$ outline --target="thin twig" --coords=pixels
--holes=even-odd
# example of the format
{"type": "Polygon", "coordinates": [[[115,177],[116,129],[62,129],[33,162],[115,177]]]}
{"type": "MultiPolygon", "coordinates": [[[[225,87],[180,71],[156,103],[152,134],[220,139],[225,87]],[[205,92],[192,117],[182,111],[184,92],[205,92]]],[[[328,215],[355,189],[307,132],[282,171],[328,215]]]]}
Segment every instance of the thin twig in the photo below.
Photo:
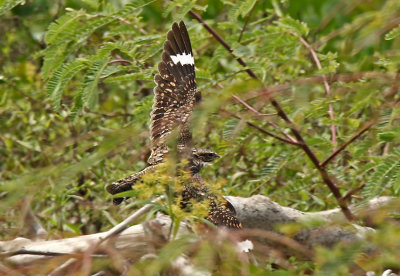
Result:
{"type": "Polygon", "coordinates": [[[106,64],[110,65],[116,63],[121,63],[123,65],[127,65],[127,66],[132,64],[132,62],[128,60],[122,59],[115,59],[110,61],[106,64]]]}
{"type": "Polygon", "coordinates": [[[104,113],[93,111],[87,108],[85,108],[85,112],[94,114],[102,116],[108,118],[112,118],[121,116],[126,117],[133,117],[134,115],[135,114],[125,113],[112,113],[110,114],[104,113]]]}
{"type": "MultiPolygon", "coordinates": [[[[80,254],[78,253],[56,252],[54,251],[44,251],[34,250],[18,249],[20,250],[5,252],[1,252],[0,255],[2,258],[7,257],[19,255],[27,255],[46,256],[50,256],[54,257],[57,256],[77,256],[80,254]]],[[[96,257],[99,258],[104,257],[107,255],[101,254],[91,254],[92,257],[96,257]]]]}
{"type": "Polygon", "coordinates": [[[252,13],[258,1],[254,1],[256,2],[253,5],[253,6],[249,12],[246,18],[246,20],[242,29],[240,35],[238,39],[238,42],[240,42],[244,32],[247,26],[252,13]]]}
{"type": "Polygon", "coordinates": [[[337,149],[325,160],[321,163],[320,164],[321,167],[325,167],[332,159],[342,151],[350,144],[358,138],[365,132],[371,128],[374,124],[376,122],[371,122],[366,126],[358,133],[341,146],[337,149]]]}
{"type": "MultiPolygon", "coordinates": [[[[334,116],[333,105],[329,103],[329,111],[328,111],[330,119],[332,120],[331,131],[331,136],[333,148],[334,152],[337,146],[337,133],[335,124],[333,122],[335,118],[334,116]]],[[[305,39],[300,36],[295,35],[297,34],[292,33],[292,35],[297,36],[302,44],[309,50],[318,69],[321,70],[322,68],[321,64],[317,55],[315,51],[312,47],[305,39]]],[[[329,98],[331,95],[330,91],[330,87],[328,83],[327,78],[325,74],[323,74],[322,77],[327,97],[329,98]]]]}
{"type": "Polygon", "coordinates": [[[127,218],[117,225],[112,228],[106,232],[104,236],[101,238],[100,243],[101,243],[113,236],[117,235],[125,230],[128,226],[136,221],[141,217],[149,212],[153,209],[155,203],[161,200],[165,199],[165,196],[160,196],[150,202],[139,209],[127,218]]]}
{"type": "MultiPolygon", "coordinates": [[[[263,133],[272,137],[285,143],[294,145],[299,146],[301,145],[297,142],[292,141],[276,135],[266,130],[265,130],[258,126],[250,122],[246,121],[245,122],[246,124],[258,130],[263,133]]],[[[231,112],[222,108],[220,110],[225,113],[237,119],[242,120],[242,118],[231,112]]]]}
{"type": "MultiPolygon", "coordinates": [[[[233,55],[233,51],[229,45],[219,34],[215,32],[215,30],[210,27],[200,16],[191,10],[190,9],[189,14],[192,16],[202,24],[214,37],[219,42],[233,55]]],[[[235,56],[234,56],[237,61],[244,67],[246,68],[245,70],[252,78],[257,79],[259,79],[258,78],[254,72],[249,68],[246,67],[248,67],[247,65],[242,59],[235,56]]]]}
{"type": "Polygon", "coordinates": [[[276,113],[268,113],[270,114],[261,113],[252,107],[243,100],[237,96],[233,95],[232,97],[237,101],[243,105],[249,110],[254,113],[258,116],[263,117],[275,116],[278,114],[276,113]]]}
{"type": "Polygon", "coordinates": [[[40,223],[40,222],[34,214],[31,208],[29,207],[25,217],[25,224],[26,222],[28,229],[29,227],[29,232],[33,234],[35,238],[44,239],[47,235],[48,237],[48,233],[43,227],[40,223]]]}
{"type": "MultiPolygon", "coordinates": [[[[232,97],[247,108],[249,110],[254,113],[258,116],[273,116],[277,115],[276,113],[270,114],[264,114],[259,112],[249,105],[244,101],[238,97],[234,95],[232,97]]],[[[285,132],[279,129],[279,128],[277,125],[269,121],[267,121],[268,124],[279,130],[282,135],[283,135],[289,140],[295,143],[298,143],[295,138],[294,138],[285,132]]]]}
{"type": "Polygon", "coordinates": [[[284,246],[300,253],[307,257],[308,259],[312,259],[315,255],[314,251],[308,248],[302,244],[295,240],[291,238],[275,232],[269,231],[262,229],[246,229],[246,231],[243,231],[237,234],[243,238],[250,237],[264,238],[274,243],[280,244],[284,246]]]}
{"type": "Polygon", "coordinates": [[[357,193],[364,188],[365,184],[364,182],[363,184],[362,184],[346,193],[343,197],[343,200],[347,201],[350,200],[353,195],[357,193]]]}
{"type": "MultiPolygon", "coordinates": [[[[279,116],[287,123],[296,139],[297,139],[298,143],[299,144],[318,170],[323,180],[331,191],[338,203],[341,209],[345,216],[349,221],[353,221],[355,218],[354,216],[348,207],[346,202],[343,200],[340,192],[338,188],[333,181],[332,181],[324,167],[321,167],[318,159],[312,150],[308,146],[300,133],[291,121],[278,102],[274,98],[270,97],[270,101],[273,106],[276,110],[279,116]]],[[[193,11],[188,12],[205,27],[233,56],[240,64],[246,68],[246,72],[253,78],[258,80],[257,76],[247,65],[241,58],[237,58],[233,53],[232,49],[227,42],[212,29],[209,25],[205,23],[203,19],[193,11]]],[[[263,89],[266,94],[271,93],[265,89],[263,89]]],[[[279,137],[279,141],[280,140],[284,139],[280,137],[275,135],[274,136],[279,137]]],[[[257,126],[253,125],[253,127],[258,128],[257,126]]],[[[291,141],[286,143],[292,144],[291,141]]],[[[250,125],[249,123],[246,124],[250,125]]],[[[273,133],[268,134],[269,135],[273,133]]]]}

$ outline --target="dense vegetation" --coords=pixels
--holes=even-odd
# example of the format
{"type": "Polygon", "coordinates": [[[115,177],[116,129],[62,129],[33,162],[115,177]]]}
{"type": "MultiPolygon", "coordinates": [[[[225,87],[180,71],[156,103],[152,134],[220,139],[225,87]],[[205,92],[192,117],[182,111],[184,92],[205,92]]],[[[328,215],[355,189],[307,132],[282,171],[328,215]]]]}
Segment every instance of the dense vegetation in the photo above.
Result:
{"type": "MultiPolygon", "coordinates": [[[[400,61],[400,2],[396,0],[377,1],[245,0],[196,1],[192,0],[162,1],[41,0],[21,1],[2,0],[0,4],[0,122],[1,236],[4,241],[23,235],[25,213],[28,208],[32,209],[52,238],[93,233],[107,230],[145,202],[132,200],[120,207],[113,207],[111,197],[103,188],[109,183],[145,167],[150,145],[148,134],[149,115],[153,101],[153,82],[166,34],[174,21],[184,20],[189,30],[195,55],[197,83],[203,94],[203,101],[195,116],[194,138],[198,146],[213,149],[222,156],[213,166],[205,169],[202,175],[225,195],[249,196],[257,194],[267,195],[279,204],[305,211],[319,211],[352,204],[361,205],[367,200],[381,195],[400,196],[400,102],[398,68],[400,61]],[[338,201],[303,147],[287,143],[293,139],[299,141],[290,128],[298,130],[316,158],[321,162],[352,137],[357,138],[324,166],[318,166],[325,170],[342,196],[347,194],[346,201],[338,201]],[[231,48],[232,54],[192,16],[194,11],[216,31],[231,48]],[[285,122],[270,101],[274,98],[292,123],[285,122]],[[256,128],[264,129],[285,139],[281,142],[256,128]],[[239,63],[237,58],[241,58],[247,66],[239,63]]],[[[273,258],[260,266],[249,265],[251,273],[276,273],[280,275],[296,275],[317,273],[329,275],[346,275],[354,262],[367,271],[372,270],[378,273],[387,268],[399,269],[400,235],[396,223],[377,218],[373,223],[381,230],[368,241],[380,249],[373,257],[363,255],[360,244],[329,249],[319,248],[316,259],[305,261],[289,258],[290,265],[283,268],[272,266],[273,258]]],[[[227,264],[202,263],[205,267],[214,265],[216,273],[228,275],[247,266],[227,257],[227,264]]],[[[131,269],[145,273],[153,273],[144,265],[139,263],[131,269]]],[[[162,253],[164,257],[173,248],[167,246],[162,253]]]]}

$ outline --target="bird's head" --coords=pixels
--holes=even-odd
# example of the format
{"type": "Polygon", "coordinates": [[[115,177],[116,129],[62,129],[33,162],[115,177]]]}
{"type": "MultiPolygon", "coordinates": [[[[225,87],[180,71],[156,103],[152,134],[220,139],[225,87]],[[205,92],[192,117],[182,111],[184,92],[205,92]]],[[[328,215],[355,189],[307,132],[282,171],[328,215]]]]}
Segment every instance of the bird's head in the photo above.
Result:
{"type": "Polygon", "coordinates": [[[207,163],[211,162],[220,157],[220,155],[219,155],[213,151],[208,149],[194,148],[192,151],[193,157],[199,161],[202,162],[207,163]]]}

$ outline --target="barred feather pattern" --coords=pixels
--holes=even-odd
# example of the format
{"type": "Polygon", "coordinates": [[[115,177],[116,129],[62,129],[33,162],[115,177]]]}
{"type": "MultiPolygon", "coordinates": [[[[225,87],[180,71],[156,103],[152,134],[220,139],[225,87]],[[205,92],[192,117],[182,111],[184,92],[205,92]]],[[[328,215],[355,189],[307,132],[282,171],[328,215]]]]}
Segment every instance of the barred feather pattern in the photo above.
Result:
{"type": "MultiPolygon", "coordinates": [[[[141,171],[133,174],[129,176],[114,182],[106,186],[106,188],[107,192],[113,195],[116,194],[131,190],[133,185],[142,178],[142,176],[146,174],[146,173],[153,172],[156,170],[157,166],[151,166],[147,167],[141,171]]],[[[114,197],[113,200],[114,205],[118,205],[122,203],[126,198],[124,197],[118,198],[114,197]]]]}
{"type": "Polygon", "coordinates": [[[171,31],[168,32],[167,39],[164,45],[164,50],[162,54],[162,60],[158,66],[159,74],[156,75],[154,80],[157,85],[154,90],[155,97],[151,115],[151,122],[150,129],[152,145],[152,153],[148,160],[149,165],[153,165],[162,162],[165,154],[169,151],[166,142],[173,129],[179,127],[179,131],[178,150],[191,149],[193,145],[188,122],[194,106],[200,101],[201,97],[200,92],[196,88],[194,65],[194,60],[190,40],[185,24],[181,20],[180,24],[174,23],[171,31]]]}
{"type": "MultiPolygon", "coordinates": [[[[112,183],[105,188],[111,195],[131,190],[133,185],[141,179],[144,174],[154,172],[169,151],[166,142],[174,128],[179,130],[178,145],[178,154],[189,161],[187,169],[192,173],[191,183],[185,186],[182,192],[181,207],[188,210],[192,200],[201,201],[206,199],[210,201],[210,210],[206,219],[218,226],[222,226],[234,229],[241,229],[241,224],[235,215],[235,211],[232,205],[226,201],[221,203],[209,190],[204,184],[199,173],[201,169],[206,163],[211,162],[219,156],[212,151],[204,149],[195,149],[193,143],[189,124],[189,120],[195,105],[201,101],[201,93],[196,88],[194,60],[190,40],[185,24],[181,20],[180,24],[174,23],[167,36],[162,55],[162,60],[158,65],[159,74],[155,75],[154,81],[157,85],[154,89],[154,103],[152,109],[150,131],[152,144],[151,148],[152,152],[148,160],[150,166],[139,172],[112,183]]],[[[118,205],[127,198],[114,198],[113,203],[118,205]]]]}
{"type": "Polygon", "coordinates": [[[218,200],[216,196],[212,194],[208,188],[201,183],[197,183],[197,184],[185,186],[182,195],[181,208],[186,210],[190,209],[190,204],[192,200],[198,201],[202,201],[208,199],[210,202],[210,209],[208,215],[206,219],[212,223],[217,226],[221,226],[226,227],[232,229],[241,229],[243,224],[239,221],[236,216],[236,212],[233,206],[229,202],[224,199],[218,200]]]}

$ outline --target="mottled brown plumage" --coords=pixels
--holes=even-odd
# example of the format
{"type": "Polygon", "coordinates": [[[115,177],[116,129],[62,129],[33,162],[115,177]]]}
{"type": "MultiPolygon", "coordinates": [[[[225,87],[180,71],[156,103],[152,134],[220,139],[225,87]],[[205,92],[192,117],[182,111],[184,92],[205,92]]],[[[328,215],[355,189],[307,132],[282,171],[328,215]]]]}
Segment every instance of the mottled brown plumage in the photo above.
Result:
{"type": "MultiPolygon", "coordinates": [[[[139,172],[112,183],[106,187],[108,193],[115,194],[130,190],[135,183],[141,179],[144,174],[153,172],[164,159],[170,151],[167,144],[173,130],[177,129],[179,134],[177,146],[178,159],[187,159],[188,163],[186,169],[192,174],[192,181],[183,188],[181,208],[186,208],[191,200],[201,201],[206,199],[210,200],[210,212],[207,219],[216,225],[232,228],[241,228],[241,223],[237,220],[233,207],[227,202],[221,205],[204,184],[199,173],[205,165],[219,157],[215,152],[205,149],[194,148],[189,122],[194,106],[198,104],[201,99],[201,93],[197,90],[196,86],[193,54],[189,37],[185,24],[181,22],[172,24],[172,30],[168,32],[162,55],[162,60],[158,65],[159,74],[155,75],[154,102],[152,109],[150,130],[151,140],[151,155],[148,160],[150,166],[139,172]]],[[[114,204],[119,205],[125,198],[114,198],[114,204]]]]}
{"type": "Polygon", "coordinates": [[[205,185],[197,183],[192,184],[194,185],[189,185],[185,186],[182,195],[181,208],[190,211],[190,201],[202,201],[206,199],[210,201],[210,208],[208,216],[205,218],[212,223],[217,226],[221,226],[233,229],[241,229],[242,225],[236,216],[236,212],[233,206],[229,202],[224,199],[217,200],[219,199],[209,191],[209,189],[205,185]]]}
{"type": "Polygon", "coordinates": [[[147,162],[152,165],[162,162],[165,154],[169,152],[166,143],[173,129],[179,128],[178,151],[182,152],[191,150],[193,147],[193,143],[189,125],[189,119],[194,107],[201,100],[201,93],[196,88],[194,64],[193,54],[189,37],[186,27],[181,20],[180,24],[174,23],[171,31],[168,31],[167,40],[164,44],[164,50],[162,54],[162,60],[158,66],[159,73],[155,77],[155,81],[157,85],[154,91],[155,96],[154,100],[153,109],[151,113],[151,123],[150,130],[152,145],[152,153],[147,162]]]}

